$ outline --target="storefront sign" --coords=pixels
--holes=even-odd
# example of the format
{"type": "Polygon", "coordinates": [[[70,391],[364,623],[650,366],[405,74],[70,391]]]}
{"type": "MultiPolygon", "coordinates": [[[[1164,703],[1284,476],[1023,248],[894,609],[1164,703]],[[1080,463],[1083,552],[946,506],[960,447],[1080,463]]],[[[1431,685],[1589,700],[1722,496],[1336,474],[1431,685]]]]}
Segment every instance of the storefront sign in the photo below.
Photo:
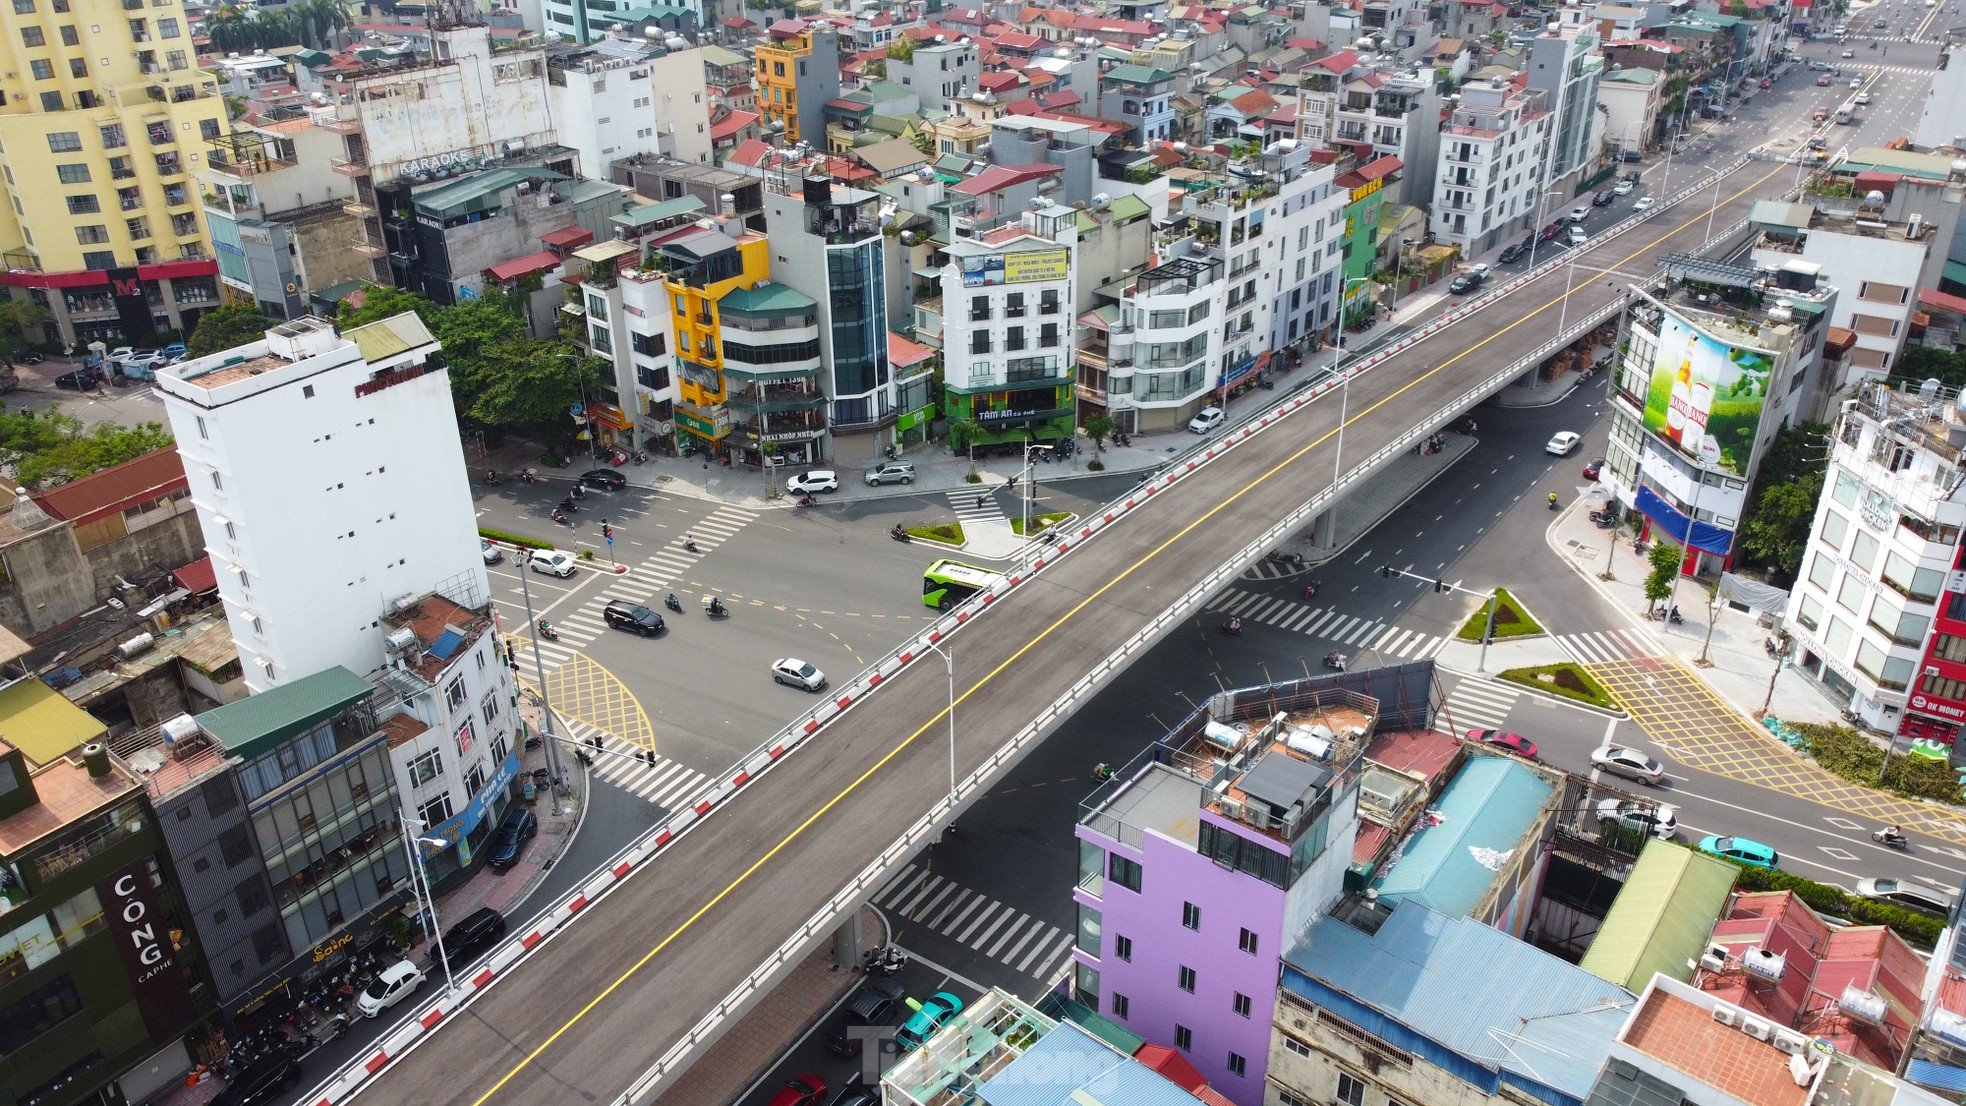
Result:
{"type": "Polygon", "coordinates": [[[1384,185],[1383,178],[1370,181],[1365,184],[1351,190],[1349,194],[1350,203],[1357,203],[1381,191],[1384,185]]]}
{"type": "Polygon", "coordinates": [[[181,1031],[193,1018],[187,972],[176,943],[180,934],[172,931],[161,907],[159,889],[148,861],[142,861],[97,883],[97,891],[103,906],[105,923],[118,946],[140,1013],[154,1038],[163,1039],[181,1031]]]}
{"type": "Polygon", "coordinates": [[[424,837],[441,839],[449,844],[433,845],[420,840],[417,846],[423,860],[427,861],[462,840],[482,822],[494,797],[505,791],[518,772],[521,763],[517,753],[509,755],[501,764],[489,782],[472,799],[463,812],[431,829],[424,837]]]}
{"type": "Polygon", "coordinates": [[[1907,703],[1909,709],[1955,721],[1966,721],[1966,703],[1929,695],[1921,692],[1913,692],[1907,703]]]}
{"type": "Polygon", "coordinates": [[[318,964],[328,959],[353,942],[353,935],[349,933],[343,933],[318,943],[311,951],[311,958],[314,963],[318,964]]]}

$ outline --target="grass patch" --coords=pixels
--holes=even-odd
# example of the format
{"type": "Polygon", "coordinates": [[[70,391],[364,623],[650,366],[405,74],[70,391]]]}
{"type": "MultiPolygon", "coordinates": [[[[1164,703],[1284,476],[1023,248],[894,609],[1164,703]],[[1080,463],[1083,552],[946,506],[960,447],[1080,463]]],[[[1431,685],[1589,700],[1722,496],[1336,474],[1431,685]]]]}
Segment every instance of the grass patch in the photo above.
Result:
{"type": "Polygon", "coordinates": [[[1887,770],[1883,748],[1848,726],[1792,723],[1791,727],[1804,738],[1803,751],[1827,772],[1861,786],[1888,791],[1908,798],[1932,800],[1954,806],[1960,805],[1961,791],[1957,773],[1946,762],[1899,753],[1892,756],[1887,770]]]}
{"type": "Polygon", "coordinates": [[[1568,662],[1511,669],[1500,673],[1498,678],[1531,688],[1548,692],[1583,703],[1609,710],[1620,710],[1615,698],[1580,665],[1568,662]]]}
{"type": "MultiPolygon", "coordinates": [[[[1497,588],[1495,592],[1496,600],[1494,616],[1494,641],[1543,633],[1543,628],[1533,620],[1506,589],[1497,588]]],[[[1464,641],[1480,642],[1486,624],[1488,604],[1484,601],[1457,632],[1457,638],[1464,641]]]]}
{"type": "Polygon", "coordinates": [[[478,531],[483,538],[524,548],[550,550],[555,548],[552,542],[512,534],[496,530],[482,528],[478,531]]]}
{"type": "MultiPolygon", "coordinates": [[[[1070,512],[1057,511],[1032,516],[1031,520],[1033,532],[1041,532],[1050,526],[1070,518],[1070,512]]],[[[1024,518],[1019,515],[1010,519],[1014,533],[1021,536],[1025,534],[1024,518]]]]}
{"type": "Polygon", "coordinates": [[[960,545],[965,541],[962,525],[958,522],[950,522],[904,527],[905,531],[912,536],[926,540],[952,545],[960,545]]]}

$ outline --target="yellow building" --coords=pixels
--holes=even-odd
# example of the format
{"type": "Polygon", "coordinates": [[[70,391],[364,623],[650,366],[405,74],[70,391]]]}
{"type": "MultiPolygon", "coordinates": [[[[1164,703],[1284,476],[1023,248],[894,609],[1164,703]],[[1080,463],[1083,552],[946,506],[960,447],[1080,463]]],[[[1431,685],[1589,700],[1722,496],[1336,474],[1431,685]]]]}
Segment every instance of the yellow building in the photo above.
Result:
{"type": "MultiPolygon", "coordinates": [[[[770,42],[754,49],[757,84],[757,108],[774,137],[788,145],[802,140],[802,111],[819,120],[826,102],[838,96],[841,88],[837,36],[822,24],[807,24],[798,20],[782,20],[770,26],[770,42]]],[[[812,137],[821,138],[819,130],[812,137]]]]}
{"type": "Polygon", "coordinates": [[[222,135],[227,117],[215,77],[198,69],[188,21],[180,0],[14,0],[0,9],[0,169],[8,202],[0,207],[0,252],[4,252],[6,295],[45,303],[56,321],[45,337],[61,343],[151,344],[159,330],[189,330],[202,312],[218,305],[216,269],[192,173],[202,166],[209,141],[222,135]]]}

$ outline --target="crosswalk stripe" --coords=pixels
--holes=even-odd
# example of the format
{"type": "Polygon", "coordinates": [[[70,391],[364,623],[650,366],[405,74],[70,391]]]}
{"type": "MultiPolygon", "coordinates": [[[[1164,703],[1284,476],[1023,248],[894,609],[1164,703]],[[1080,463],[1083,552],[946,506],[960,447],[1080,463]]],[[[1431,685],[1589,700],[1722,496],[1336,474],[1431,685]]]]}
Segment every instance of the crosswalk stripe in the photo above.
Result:
{"type": "MultiPolygon", "coordinates": [[[[1031,946],[1027,955],[1014,966],[1014,970],[1021,972],[1027,971],[1046,951],[1061,932],[1054,926],[1049,926],[1047,936],[1031,946]]],[[[1011,955],[1015,955],[1014,949],[1011,955]]]]}
{"type": "MultiPolygon", "coordinates": [[[[981,906],[990,901],[987,896],[979,894],[973,894],[970,898],[967,906],[944,926],[939,918],[930,922],[931,927],[946,933],[954,931],[973,912],[981,906]]],[[[953,910],[958,904],[953,904],[949,909],[953,910]]]]}
{"type": "Polygon", "coordinates": [[[926,898],[908,909],[907,913],[918,918],[926,918],[948,897],[961,889],[953,880],[945,880],[940,890],[931,897],[926,898]]]}
{"type": "Polygon", "coordinates": [[[1043,923],[1025,915],[1021,916],[1032,923],[1027,929],[1021,922],[1019,928],[1013,933],[1022,933],[1022,937],[1013,944],[1009,943],[1009,933],[1000,944],[1007,945],[1000,957],[996,949],[992,949],[987,955],[1000,960],[1007,965],[1011,962],[1012,958],[1029,942],[1040,935],[1046,927],[1043,923]]]}
{"type": "Polygon", "coordinates": [[[1261,598],[1252,611],[1252,617],[1260,621],[1266,621],[1272,616],[1288,605],[1284,601],[1271,597],[1261,598]]]}
{"type": "Polygon", "coordinates": [[[1072,936],[1068,934],[1056,945],[1053,957],[1042,966],[1036,973],[1040,979],[1048,980],[1057,974],[1070,959],[1073,945],[1072,936]]]}
{"type": "Polygon", "coordinates": [[[911,865],[905,874],[910,876],[905,885],[895,889],[891,894],[886,892],[876,896],[876,900],[892,908],[898,897],[907,893],[918,883],[927,878],[928,874],[926,870],[917,868],[911,865]]]}
{"type": "Polygon", "coordinates": [[[1376,628],[1377,624],[1370,621],[1361,620],[1361,624],[1354,632],[1347,634],[1343,640],[1344,644],[1357,646],[1362,644],[1376,628]]]}
{"type": "MultiPolygon", "coordinates": [[[[972,942],[964,941],[968,946],[979,951],[983,949],[985,943],[1003,927],[1017,912],[1002,904],[993,904],[993,907],[1002,907],[994,913],[995,921],[972,942]]],[[[990,917],[990,913],[983,916],[990,917]]],[[[983,918],[979,918],[979,924],[983,918]]]]}
{"type": "Polygon", "coordinates": [[[939,932],[943,930],[944,922],[957,912],[964,904],[984,897],[966,888],[958,887],[955,897],[948,900],[947,905],[924,919],[924,923],[939,932]]]}
{"type": "Polygon", "coordinates": [[[897,905],[896,910],[904,915],[912,913],[914,905],[930,893],[947,882],[940,875],[931,875],[929,879],[919,886],[915,894],[911,896],[905,901],[897,905]]]}
{"type": "Polygon", "coordinates": [[[1280,628],[1290,632],[1296,632],[1316,617],[1319,612],[1318,608],[1302,607],[1299,612],[1281,624],[1280,628]]]}
{"type": "Polygon", "coordinates": [[[958,942],[967,945],[970,935],[998,910],[1001,904],[995,900],[986,899],[986,907],[969,925],[953,938],[958,942]]]}
{"type": "Polygon", "coordinates": [[[1370,648],[1380,652],[1401,655],[1400,648],[1411,635],[1411,631],[1403,631],[1395,627],[1388,626],[1383,633],[1376,638],[1370,648]]]}

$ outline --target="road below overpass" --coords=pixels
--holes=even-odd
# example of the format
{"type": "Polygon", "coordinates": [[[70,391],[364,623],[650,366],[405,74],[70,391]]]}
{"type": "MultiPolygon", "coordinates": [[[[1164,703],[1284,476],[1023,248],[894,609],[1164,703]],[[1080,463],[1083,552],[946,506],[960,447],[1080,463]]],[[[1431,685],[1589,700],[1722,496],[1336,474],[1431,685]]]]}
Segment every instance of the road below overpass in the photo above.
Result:
{"type": "MultiPolygon", "coordinates": [[[[365,1096],[397,1104],[613,1102],[710,1009],[949,790],[945,668],[931,656],[895,676],[602,900],[369,1085],[365,1096]]],[[[1161,616],[1225,557],[1315,496],[1332,480],[1340,404],[1334,394],[1306,406],[1162,491],[1098,537],[1029,579],[949,639],[955,667],[958,760],[965,775],[1082,679],[1089,668],[1161,616]]],[[[1344,456],[1356,463],[1555,335],[1560,312],[1573,323],[1610,304],[1624,284],[1651,276],[1662,254],[1694,251],[1706,236],[1708,199],[1717,194],[1716,231],[1745,219],[1752,203],[1789,187],[1795,170],[1784,164],[1751,161],[1696,197],[1580,254],[1565,310],[1563,265],[1359,375],[1350,386],[1344,456]]]]}

